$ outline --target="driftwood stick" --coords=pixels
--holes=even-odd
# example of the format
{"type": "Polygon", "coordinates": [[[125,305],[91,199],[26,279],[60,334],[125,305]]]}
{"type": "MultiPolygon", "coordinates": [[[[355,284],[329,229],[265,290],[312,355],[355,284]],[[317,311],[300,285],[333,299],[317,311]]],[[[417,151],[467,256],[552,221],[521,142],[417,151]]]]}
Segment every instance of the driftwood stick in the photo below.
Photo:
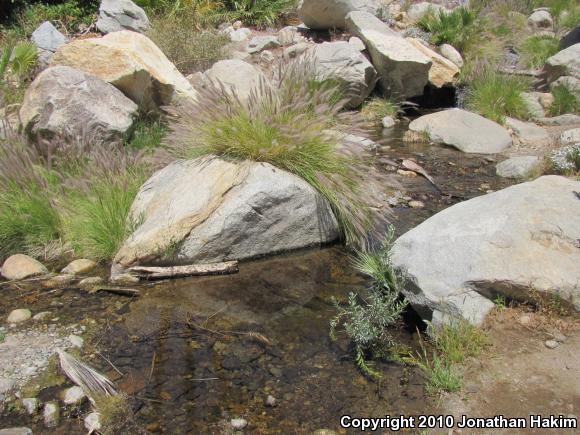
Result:
{"type": "Polygon", "coordinates": [[[103,291],[120,295],[125,296],[138,296],[140,295],[140,291],[136,289],[127,288],[115,287],[100,287],[96,288],[95,292],[103,291]]]}
{"type": "Polygon", "coordinates": [[[237,261],[226,262],[209,264],[189,265],[181,266],[159,267],[155,267],[137,266],[129,268],[128,272],[140,278],[147,279],[155,279],[174,278],[192,276],[196,276],[237,273],[239,270],[237,261]]]}

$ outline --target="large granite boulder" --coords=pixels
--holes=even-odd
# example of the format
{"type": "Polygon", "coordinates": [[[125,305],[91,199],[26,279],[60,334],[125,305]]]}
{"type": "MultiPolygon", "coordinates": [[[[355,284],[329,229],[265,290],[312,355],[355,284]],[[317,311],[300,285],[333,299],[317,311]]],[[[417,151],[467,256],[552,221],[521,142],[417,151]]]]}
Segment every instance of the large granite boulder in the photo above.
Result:
{"type": "Polygon", "coordinates": [[[557,295],[580,311],[580,251],[578,243],[580,239],[580,201],[575,193],[580,191],[580,182],[557,176],[545,176],[533,181],[517,185],[455,205],[437,214],[399,238],[394,245],[392,258],[395,266],[408,274],[408,283],[405,295],[424,319],[430,319],[437,323],[444,323],[451,317],[460,316],[479,325],[494,306],[492,300],[499,294],[518,300],[530,299],[532,290],[547,296],[557,295]]]}
{"type": "Polygon", "coordinates": [[[383,90],[388,94],[403,98],[422,95],[429,79],[429,73],[432,63],[430,58],[391,29],[384,23],[374,16],[365,12],[351,12],[346,19],[348,31],[358,37],[364,42],[371,57],[373,64],[380,76],[380,84],[383,90]]]}
{"type": "Polygon", "coordinates": [[[460,70],[458,66],[450,60],[432,50],[421,41],[414,38],[406,38],[407,41],[431,60],[432,64],[428,75],[430,84],[437,88],[441,88],[445,86],[453,86],[459,76],[460,70]]]}
{"type": "Polygon", "coordinates": [[[345,19],[348,14],[353,11],[360,11],[367,12],[375,16],[381,13],[382,6],[380,0],[302,0],[298,10],[298,15],[307,27],[316,30],[336,29],[345,29],[345,19]]]}
{"type": "Polygon", "coordinates": [[[67,66],[55,66],[47,69],[38,75],[26,92],[20,111],[20,118],[25,131],[29,136],[48,138],[55,137],[74,138],[84,136],[108,142],[121,140],[132,125],[138,110],[138,106],[112,85],[96,77],[67,66]]]}
{"type": "Polygon", "coordinates": [[[498,153],[511,146],[512,140],[508,131],[500,125],[481,116],[464,110],[455,108],[442,111],[420,117],[409,124],[409,129],[414,132],[426,134],[430,141],[452,146],[464,152],[486,154],[498,153]]]}
{"type": "Polygon", "coordinates": [[[229,92],[237,97],[243,102],[247,102],[251,94],[257,94],[262,86],[267,86],[269,82],[264,73],[257,67],[247,62],[237,59],[228,59],[217,62],[208,70],[204,73],[199,73],[199,79],[195,86],[203,87],[214,85],[222,86],[229,92]]]}
{"type": "Polygon", "coordinates": [[[71,42],[58,49],[52,60],[52,65],[67,65],[95,76],[114,85],[135,102],[148,110],[160,106],[170,105],[175,98],[195,98],[196,94],[191,85],[155,44],[147,37],[138,33],[129,31],[117,31],[100,38],[79,39],[71,42]]]}
{"type": "Polygon", "coordinates": [[[116,275],[126,268],[138,264],[162,264],[167,265],[214,262],[244,259],[326,243],[338,239],[339,233],[337,222],[328,205],[318,192],[301,178],[264,163],[223,161],[214,157],[185,161],[176,161],[155,174],[142,187],[131,208],[131,218],[139,224],[115,257],[111,274],[116,275]]]}
{"type": "Polygon", "coordinates": [[[376,84],[378,76],[376,71],[373,66],[362,53],[346,41],[337,42],[317,44],[311,51],[312,60],[315,68],[316,76],[318,80],[336,80],[344,86],[345,90],[345,98],[349,98],[348,107],[353,108],[360,106],[373,90],[376,84]]]}
{"type": "Polygon", "coordinates": [[[148,30],[150,26],[148,18],[144,10],[130,0],[102,0],[99,9],[99,18],[96,24],[99,31],[105,34],[123,30],[127,30],[142,33],[148,30]]]}
{"type": "Polygon", "coordinates": [[[567,48],[548,58],[545,64],[544,68],[548,81],[552,82],[563,76],[570,76],[580,80],[580,42],[567,48]]]}

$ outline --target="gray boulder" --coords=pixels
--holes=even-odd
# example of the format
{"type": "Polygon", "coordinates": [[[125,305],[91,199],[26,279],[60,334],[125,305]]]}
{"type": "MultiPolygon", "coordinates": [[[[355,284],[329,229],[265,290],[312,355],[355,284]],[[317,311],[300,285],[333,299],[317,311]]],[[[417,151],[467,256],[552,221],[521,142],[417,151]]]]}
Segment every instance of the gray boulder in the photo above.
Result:
{"type": "Polygon", "coordinates": [[[67,38],[54,27],[51,22],[45,21],[32,33],[31,38],[32,41],[39,49],[51,52],[55,52],[58,48],[67,42],[67,38]]]}
{"type": "Polygon", "coordinates": [[[500,125],[481,116],[467,111],[455,108],[423,116],[409,123],[409,130],[419,133],[427,134],[430,141],[452,146],[464,152],[486,154],[498,153],[511,146],[512,140],[508,131],[500,125]]]}
{"type": "Polygon", "coordinates": [[[455,205],[437,214],[399,238],[394,245],[392,258],[395,266],[407,274],[408,283],[405,295],[423,318],[432,320],[437,324],[445,323],[452,317],[460,316],[479,325],[494,306],[492,300],[498,294],[520,300],[529,299],[533,290],[548,295],[557,295],[580,311],[580,250],[576,245],[580,237],[580,202],[574,192],[580,191],[580,182],[557,176],[545,176],[533,181],[517,185],[455,205]]]}
{"type": "Polygon", "coordinates": [[[567,145],[572,145],[580,143],[580,128],[573,128],[575,129],[570,129],[563,132],[560,136],[560,144],[564,146],[567,145]]]}
{"type": "Polygon", "coordinates": [[[362,11],[376,16],[381,13],[382,7],[381,0],[302,0],[298,10],[298,15],[305,25],[311,29],[318,30],[323,30],[335,28],[340,29],[345,29],[345,19],[348,14],[353,11],[362,11]]]}
{"type": "Polygon", "coordinates": [[[528,25],[536,29],[551,29],[553,26],[553,19],[550,13],[546,10],[537,10],[531,14],[528,18],[528,25]]]}
{"type": "Polygon", "coordinates": [[[99,18],[96,24],[99,31],[105,34],[122,30],[128,30],[142,33],[148,30],[150,26],[149,20],[144,10],[130,0],[102,0],[99,9],[99,18]]]}
{"type": "Polygon", "coordinates": [[[316,190],[301,178],[264,163],[226,161],[219,159],[200,158],[195,160],[174,162],[157,173],[143,185],[132,206],[130,216],[136,221],[141,222],[116,255],[112,270],[113,275],[121,273],[124,268],[139,264],[163,264],[168,265],[215,262],[246,259],[331,242],[339,237],[337,222],[328,205],[316,190]]]}
{"type": "Polygon", "coordinates": [[[364,12],[351,12],[346,19],[348,29],[350,33],[360,38],[364,43],[372,59],[373,64],[380,76],[380,86],[388,94],[400,97],[410,97],[422,95],[429,78],[429,73],[432,64],[431,59],[395,32],[390,29],[387,25],[371,14],[364,12]]]}
{"type": "Polygon", "coordinates": [[[540,166],[541,162],[540,158],[537,156],[515,156],[517,157],[512,157],[498,164],[496,170],[497,175],[504,178],[520,179],[528,177],[534,170],[540,166]]]}
{"type": "Polygon", "coordinates": [[[265,35],[263,36],[256,36],[252,38],[249,42],[248,47],[248,53],[252,54],[260,52],[264,50],[276,48],[281,46],[280,42],[279,42],[277,37],[269,35],[265,35]]]}
{"type": "Polygon", "coordinates": [[[518,144],[533,146],[540,146],[547,147],[551,142],[550,136],[547,130],[535,124],[511,118],[506,118],[506,125],[513,133],[518,144]]]}
{"type": "Polygon", "coordinates": [[[317,79],[322,80],[332,79],[338,81],[344,86],[345,92],[345,98],[349,98],[348,107],[355,108],[361,105],[374,89],[378,76],[376,71],[372,65],[363,54],[346,41],[337,42],[317,44],[311,51],[317,79]]]}
{"type": "Polygon", "coordinates": [[[84,135],[106,142],[120,141],[131,127],[138,110],[138,106],[112,85],[96,77],[67,66],[56,66],[45,70],[33,81],[26,93],[20,112],[20,118],[25,130],[30,136],[50,138],[56,136],[72,138],[84,135]]]}
{"type": "Polygon", "coordinates": [[[575,126],[580,124],[580,116],[575,114],[564,114],[559,116],[537,119],[536,121],[542,125],[551,126],[575,126]]]}
{"type": "Polygon", "coordinates": [[[463,67],[464,62],[462,57],[460,53],[452,45],[448,44],[442,44],[439,48],[441,55],[446,58],[452,62],[460,68],[463,67]]]}
{"type": "Polygon", "coordinates": [[[548,81],[552,82],[563,76],[570,76],[580,80],[580,43],[579,43],[562,50],[553,56],[547,59],[544,68],[548,81]]]}
{"type": "Polygon", "coordinates": [[[279,31],[277,35],[278,41],[282,46],[288,46],[296,44],[305,41],[305,39],[300,33],[296,26],[286,26],[279,31]]]}
{"type": "Polygon", "coordinates": [[[410,21],[415,23],[421,20],[429,11],[433,11],[435,13],[439,13],[440,11],[449,13],[450,11],[443,6],[438,4],[427,2],[421,2],[410,5],[407,11],[407,16],[410,21]]]}

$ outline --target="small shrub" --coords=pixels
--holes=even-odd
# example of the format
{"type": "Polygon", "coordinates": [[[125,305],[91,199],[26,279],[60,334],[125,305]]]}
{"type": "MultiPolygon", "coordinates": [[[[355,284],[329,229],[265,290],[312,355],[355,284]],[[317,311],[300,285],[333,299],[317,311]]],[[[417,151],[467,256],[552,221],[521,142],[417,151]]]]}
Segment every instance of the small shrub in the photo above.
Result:
{"type": "Polygon", "coordinates": [[[580,105],[576,96],[573,92],[569,90],[567,86],[561,85],[557,85],[552,88],[551,92],[554,97],[554,101],[549,109],[549,113],[551,116],[555,116],[568,113],[572,113],[577,114],[580,110],[580,105]]]}
{"type": "Polygon", "coordinates": [[[357,113],[342,111],[347,100],[335,102],[338,89],[331,86],[312,86],[313,72],[309,60],[301,60],[281,67],[278,80],[273,85],[264,83],[246,100],[242,100],[218,84],[199,91],[201,97],[171,110],[173,116],[169,123],[169,133],[165,141],[168,150],[180,158],[193,158],[205,155],[217,156],[228,159],[266,162],[301,177],[315,188],[326,198],[339,222],[345,241],[350,244],[363,243],[376,220],[384,220],[384,215],[379,211],[375,212],[370,205],[380,203],[374,196],[380,189],[373,190],[369,185],[377,182],[380,175],[370,167],[364,150],[358,148],[355,152],[347,147],[356,145],[341,143],[340,138],[327,130],[345,129],[350,132],[359,133],[363,127],[362,121],[357,113]]]}
{"type": "Polygon", "coordinates": [[[224,10],[228,12],[229,17],[233,20],[238,19],[243,21],[244,23],[261,27],[272,26],[278,22],[282,14],[290,11],[296,4],[296,0],[224,0],[224,10]]]}
{"type": "Polygon", "coordinates": [[[151,28],[148,33],[149,38],[158,46],[175,66],[185,75],[208,69],[216,62],[227,57],[229,40],[227,36],[212,30],[204,30],[197,14],[191,11],[186,11],[179,14],[158,15],[151,18],[151,28]]]}
{"type": "Polygon", "coordinates": [[[526,39],[520,48],[526,67],[537,69],[543,67],[547,59],[555,54],[559,51],[559,39],[553,36],[547,36],[535,35],[526,39]]]}
{"type": "Polygon", "coordinates": [[[528,86],[528,81],[520,77],[504,75],[495,71],[490,67],[486,67],[474,74],[474,77],[469,84],[468,92],[465,103],[469,109],[479,113],[483,116],[499,123],[504,123],[506,116],[522,119],[527,119],[529,114],[521,94],[527,90],[528,86]]]}
{"type": "Polygon", "coordinates": [[[374,97],[364,103],[364,104],[361,110],[363,117],[369,121],[374,122],[380,122],[384,117],[389,116],[393,118],[396,118],[401,110],[400,104],[392,100],[378,97],[374,97]]]}
{"type": "Polygon", "coordinates": [[[379,379],[382,375],[372,368],[366,359],[369,354],[373,357],[385,357],[396,344],[389,330],[399,319],[408,302],[399,300],[399,293],[403,285],[403,278],[393,269],[390,252],[393,233],[391,229],[383,243],[377,250],[369,252],[359,252],[353,266],[360,272],[370,277],[372,281],[367,298],[350,292],[346,306],[342,306],[336,300],[334,303],[338,314],[330,321],[330,335],[332,339],[336,339],[336,331],[338,327],[342,327],[352,342],[355,361],[362,372],[374,379],[379,379]]]}
{"type": "Polygon", "coordinates": [[[431,10],[421,18],[417,24],[421,29],[430,33],[431,35],[430,39],[433,44],[438,45],[445,43],[449,43],[461,51],[465,50],[473,41],[478,32],[476,25],[477,11],[464,7],[457,7],[452,12],[448,12],[441,10],[431,10]]]}
{"type": "Polygon", "coordinates": [[[99,5],[99,0],[68,0],[68,1],[52,4],[46,4],[46,2],[37,2],[29,5],[21,9],[16,18],[16,22],[19,29],[25,36],[29,36],[39,25],[45,21],[51,21],[62,32],[66,34],[73,34],[79,31],[82,26],[88,26],[96,19],[96,15],[99,5]]]}
{"type": "Polygon", "coordinates": [[[569,174],[580,173],[580,147],[579,143],[574,145],[570,145],[559,149],[553,152],[550,157],[551,165],[554,171],[558,173],[569,174]]]}
{"type": "Polygon", "coordinates": [[[128,147],[137,150],[151,150],[160,147],[163,139],[167,131],[165,124],[160,120],[153,120],[149,122],[145,121],[137,121],[130,139],[127,144],[128,147]]]}

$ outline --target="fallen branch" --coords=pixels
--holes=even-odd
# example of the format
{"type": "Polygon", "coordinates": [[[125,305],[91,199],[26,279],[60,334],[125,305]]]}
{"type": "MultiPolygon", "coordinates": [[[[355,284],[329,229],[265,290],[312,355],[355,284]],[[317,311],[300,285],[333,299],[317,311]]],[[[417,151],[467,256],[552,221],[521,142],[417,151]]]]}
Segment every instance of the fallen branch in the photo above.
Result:
{"type": "Polygon", "coordinates": [[[137,266],[129,268],[128,272],[133,275],[143,279],[158,279],[210,275],[237,273],[239,270],[237,261],[229,261],[220,263],[193,265],[162,267],[155,267],[137,266]]]}
{"type": "Polygon", "coordinates": [[[125,296],[138,296],[140,295],[140,291],[136,289],[127,288],[115,287],[99,287],[94,290],[96,292],[103,291],[120,295],[125,296]]]}

